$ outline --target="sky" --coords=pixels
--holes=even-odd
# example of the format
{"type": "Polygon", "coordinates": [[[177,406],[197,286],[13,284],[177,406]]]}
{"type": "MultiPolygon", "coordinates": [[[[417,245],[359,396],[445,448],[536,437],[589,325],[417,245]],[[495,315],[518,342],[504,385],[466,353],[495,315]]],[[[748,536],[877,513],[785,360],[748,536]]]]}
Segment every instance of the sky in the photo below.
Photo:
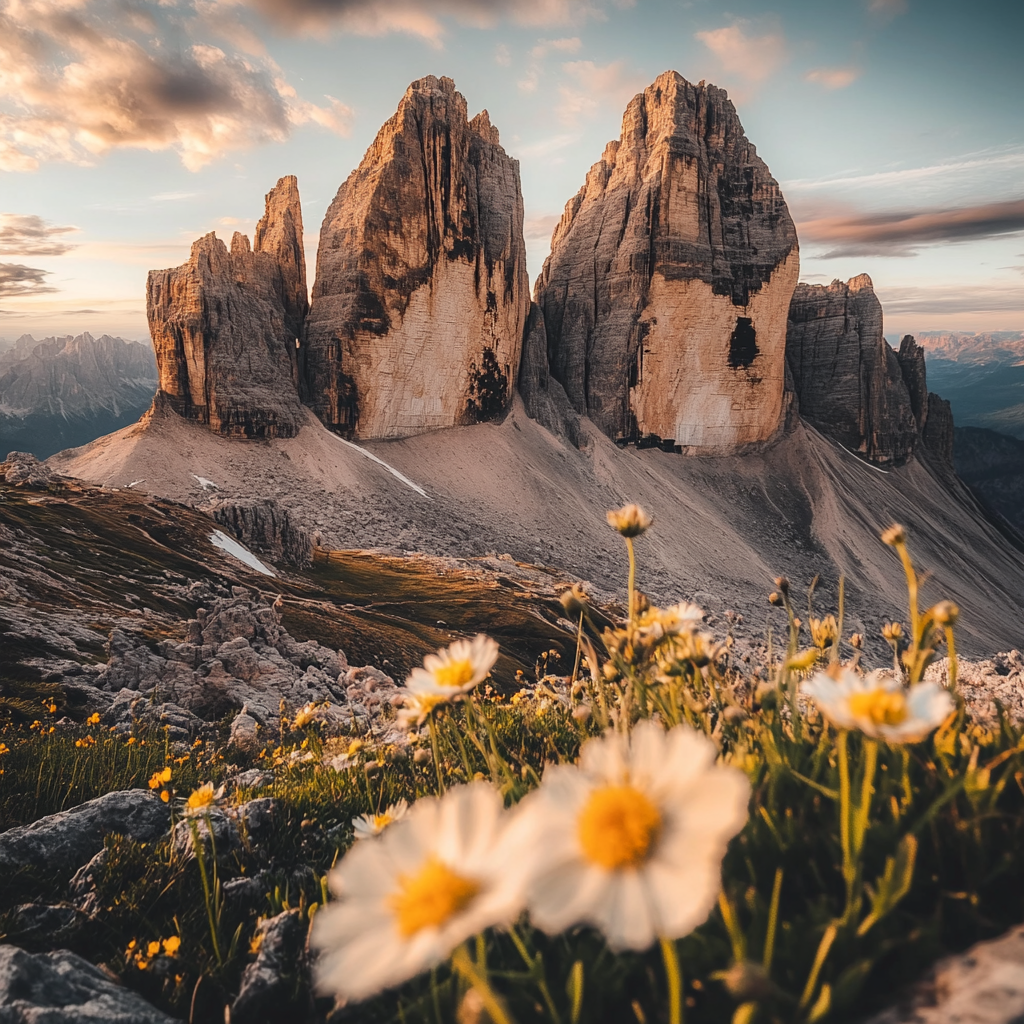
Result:
{"type": "Polygon", "coordinates": [[[251,235],[267,192],[282,174],[299,177],[311,283],[320,221],[339,186],[356,165],[412,80],[430,74],[451,76],[474,112],[486,107],[507,151],[520,161],[531,281],[544,262],[554,224],[609,140],[616,138],[628,99],[668,68],[727,89],[747,133],[783,190],[799,231],[803,280],[819,284],[868,272],[883,304],[887,336],[938,331],[1024,331],[1024,2],[1020,0],[725,0],[91,0],[0,0],[0,337],[103,333],[145,339],[145,274],[186,261],[192,241],[212,229],[228,242],[235,229],[251,235]]]}

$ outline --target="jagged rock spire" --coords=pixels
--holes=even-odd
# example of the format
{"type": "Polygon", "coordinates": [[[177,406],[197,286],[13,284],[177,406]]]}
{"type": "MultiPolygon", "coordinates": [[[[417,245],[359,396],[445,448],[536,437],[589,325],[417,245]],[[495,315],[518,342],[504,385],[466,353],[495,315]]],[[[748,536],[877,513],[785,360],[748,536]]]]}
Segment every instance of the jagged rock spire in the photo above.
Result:
{"type": "Polygon", "coordinates": [[[320,234],[316,279],[306,330],[306,397],[313,409],[328,427],[363,438],[404,436],[433,429],[495,418],[507,407],[516,378],[529,301],[518,162],[507,156],[485,111],[468,121],[466,103],[450,79],[430,77],[412,83],[393,116],[382,128],[357,169],[344,182],[326,214],[320,234]]]}

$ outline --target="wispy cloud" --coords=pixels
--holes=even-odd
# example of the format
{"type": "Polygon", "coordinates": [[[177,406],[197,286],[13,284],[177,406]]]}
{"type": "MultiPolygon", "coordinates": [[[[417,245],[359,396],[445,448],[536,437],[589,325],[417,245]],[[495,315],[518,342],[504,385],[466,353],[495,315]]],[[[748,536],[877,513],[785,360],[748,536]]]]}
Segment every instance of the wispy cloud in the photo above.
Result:
{"type": "Polygon", "coordinates": [[[829,90],[834,90],[846,88],[859,78],[861,74],[860,68],[852,67],[825,67],[812,69],[803,76],[806,81],[820,85],[829,90]]]}
{"type": "Polygon", "coordinates": [[[909,7],[908,0],[868,0],[868,12],[872,15],[886,21],[907,13],[909,7]]]}
{"type": "Polygon", "coordinates": [[[18,256],[61,256],[75,247],[61,236],[78,231],[77,227],[52,225],[35,215],[21,215],[9,213],[0,213],[0,254],[18,256]]]}
{"type": "Polygon", "coordinates": [[[567,79],[559,88],[559,101],[556,108],[559,117],[566,125],[576,125],[581,121],[609,108],[621,111],[625,105],[646,83],[642,76],[627,70],[625,60],[617,60],[605,65],[599,65],[592,61],[576,61],[564,63],[562,67],[567,79]]]}
{"type": "Polygon", "coordinates": [[[779,28],[760,33],[750,20],[738,19],[730,25],[713,30],[697,32],[695,37],[712,51],[725,71],[750,83],[763,82],[787,61],[788,53],[785,37],[779,28]]]}
{"type": "Polygon", "coordinates": [[[0,10],[0,170],[33,171],[44,160],[57,159],[85,163],[114,148],[177,149],[185,166],[195,170],[226,152],[286,138],[295,125],[313,123],[344,135],[351,111],[330,96],[320,105],[299,97],[273,60],[225,50],[201,40],[190,41],[188,34],[195,26],[190,12],[168,0],[146,16],[153,32],[141,33],[116,0],[81,0],[73,5],[57,0],[21,0],[0,10]]]}
{"type": "Polygon", "coordinates": [[[55,288],[46,285],[44,280],[49,272],[19,264],[0,263],[0,297],[16,297],[56,292],[55,288]]]}
{"type": "Polygon", "coordinates": [[[520,91],[527,94],[535,92],[544,73],[544,60],[550,53],[557,52],[575,54],[581,47],[582,43],[580,37],[568,37],[556,39],[542,39],[530,50],[529,61],[523,78],[518,81],[517,85],[520,91]]]}
{"type": "Polygon", "coordinates": [[[953,287],[937,285],[926,287],[878,287],[877,290],[887,318],[912,314],[975,314],[1009,312],[1024,312],[1024,293],[1019,286],[981,285],[969,285],[953,287]]]}
{"type": "Polygon", "coordinates": [[[829,247],[819,258],[833,258],[853,256],[913,256],[921,245],[982,239],[1024,231],[1024,200],[1013,201],[955,208],[903,211],[824,217],[799,223],[798,229],[803,239],[829,247]]]}
{"type": "MultiPolygon", "coordinates": [[[[332,28],[361,35],[381,35],[398,32],[417,36],[438,46],[445,34],[445,19],[451,19],[460,24],[489,29],[504,21],[525,26],[552,26],[576,24],[588,18],[603,17],[604,0],[232,0],[250,6],[278,28],[291,33],[312,33],[332,28]]],[[[631,2],[624,3],[620,1],[617,6],[631,6],[631,2]]]]}
{"type": "Polygon", "coordinates": [[[527,243],[549,243],[555,228],[560,220],[560,214],[551,214],[528,215],[524,222],[524,237],[527,243]]]}

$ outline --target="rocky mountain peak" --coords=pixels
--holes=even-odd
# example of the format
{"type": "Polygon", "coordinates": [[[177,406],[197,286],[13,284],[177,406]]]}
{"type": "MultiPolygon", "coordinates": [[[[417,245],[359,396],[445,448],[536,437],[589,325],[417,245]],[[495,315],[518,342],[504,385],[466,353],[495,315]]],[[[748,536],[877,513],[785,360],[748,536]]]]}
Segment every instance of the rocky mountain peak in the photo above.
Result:
{"type": "Polygon", "coordinates": [[[534,294],[545,318],[552,371],[578,412],[588,414],[610,437],[649,438],[695,450],[728,450],[770,438],[781,423],[784,387],[786,314],[799,271],[796,231],[777,183],[746,137],[727,93],[713,86],[691,84],[675,72],[666,72],[627,105],[620,139],[608,145],[601,160],[592,167],[580,192],[567,204],[534,294]]]}
{"type": "Polygon", "coordinates": [[[327,426],[362,438],[396,437],[498,417],[507,406],[516,377],[529,302],[518,163],[505,153],[485,111],[468,121],[466,101],[450,79],[429,77],[413,82],[356,169],[342,185],[327,212],[321,229],[316,281],[306,328],[306,399],[327,426]]]}
{"type": "Polygon", "coordinates": [[[258,224],[255,251],[245,235],[235,231],[230,249],[212,232],[194,242],[188,262],[177,268],[150,273],[147,285],[147,312],[158,367],[160,395],[174,411],[229,436],[258,437],[294,436],[303,418],[298,392],[297,352],[305,311],[305,277],[298,193],[294,178],[283,178],[267,196],[264,218],[258,224]]]}

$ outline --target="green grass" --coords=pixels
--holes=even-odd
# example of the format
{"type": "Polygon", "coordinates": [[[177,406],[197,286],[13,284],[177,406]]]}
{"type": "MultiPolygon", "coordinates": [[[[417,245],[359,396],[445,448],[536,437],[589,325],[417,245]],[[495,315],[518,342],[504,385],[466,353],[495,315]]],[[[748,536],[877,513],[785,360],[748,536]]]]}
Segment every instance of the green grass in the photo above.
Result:
{"type": "MultiPolygon", "coordinates": [[[[1024,921],[1024,738],[1020,727],[1002,717],[997,730],[982,730],[967,718],[962,704],[936,734],[910,746],[878,744],[878,767],[864,808],[867,830],[851,884],[837,803],[842,771],[836,731],[794,697],[807,631],[789,613],[790,645],[763,664],[736,669],[724,647],[665,648],[641,642],[628,623],[606,633],[592,658],[610,667],[584,680],[567,702],[544,694],[549,678],[531,696],[474,695],[475,726],[461,705],[446,706],[434,719],[440,764],[409,755],[431,747],[425,735],[407,752],[367,738],[348,769],[339,773],[319,763],[325,742],[315,727],[288,734],[250,760],[210,742],[181,753],[151,734],[132,743],[109,733],[82,747],[87,725],[60,729],[11,723],[0,734],[0,815],[14,825],[117,788],[145,787],[151,774],[170,762],[177,794],[255,764],[274,773],[270,786],[230,797],[273,796],[279,813],[271,834],[223,857],[208,897],[198,862],[176,858],[167,841],[147,847],[113,836],[97,892],[103,912],[78,951],[122,974],[126,983],[174,1014],[187,1018],[198,988],[212,1021],[236,992],[259,919],[290,905],[309,918],[324,900],[322,878],[352,842],[352,819],[404,798],[410,801],[445,788],[480,775],[494,779],[511,805],[533,788],[548,762],[573,762],[583,741],[599,733],[602,699],[632,722],[656,712],[666,723],[683,722],[713,738],[723,760],[744,770],[752,785],[749,820],[724,857],[722,900],[704,924],[678,942],[686,1023],[853,1021],[891,1001],[897,990],[938,958],[1024,921]],[[245,904],[217,901],[215,884],[263,872],[256,900],[245,904]],[[136,951],[173,935],[182,940],[175,957],[158,956],[139,970],[136,951]],[[587,721],[574,718],[571,709],[585,699],[596,710],[587,721]],[[295,751],[314,753],[311,763],[291,764],[295,751]],[[889,878],[893,899],[878,900],[889,878]],[[488,746],[481,722],[495,738],[488,746]]],[[[520,931],[530,969],[508,934],[488,931],[479,941],[493,986],[516,1021],[552,1020],[537,982],[543,976],[559,1021],[668,1021],[668,990],[661,952],[612,955],[597,932],[583,927],[549,938],[522,921],[520,931]]],[[[444,966],[360,1005],[349,1019],[372,1022],[454,1021],[467,984],[444,966]]],[[[944,636],[930,611],[912,617],[898,652],[916,679],[944,636]]],[[[60,900],[66,881],[42,872],[0,884],[0,915],[29,898],[60,900]]],[[[297,965],[291,1019],[321,1020],[331,1004],[315,1002],[297,965]]],[[[869,748],[855,731],[846,738],[856,792],[869,748]]],[[[821,644],[821,659],[833,657],[832,645],[821,644]]]]}

